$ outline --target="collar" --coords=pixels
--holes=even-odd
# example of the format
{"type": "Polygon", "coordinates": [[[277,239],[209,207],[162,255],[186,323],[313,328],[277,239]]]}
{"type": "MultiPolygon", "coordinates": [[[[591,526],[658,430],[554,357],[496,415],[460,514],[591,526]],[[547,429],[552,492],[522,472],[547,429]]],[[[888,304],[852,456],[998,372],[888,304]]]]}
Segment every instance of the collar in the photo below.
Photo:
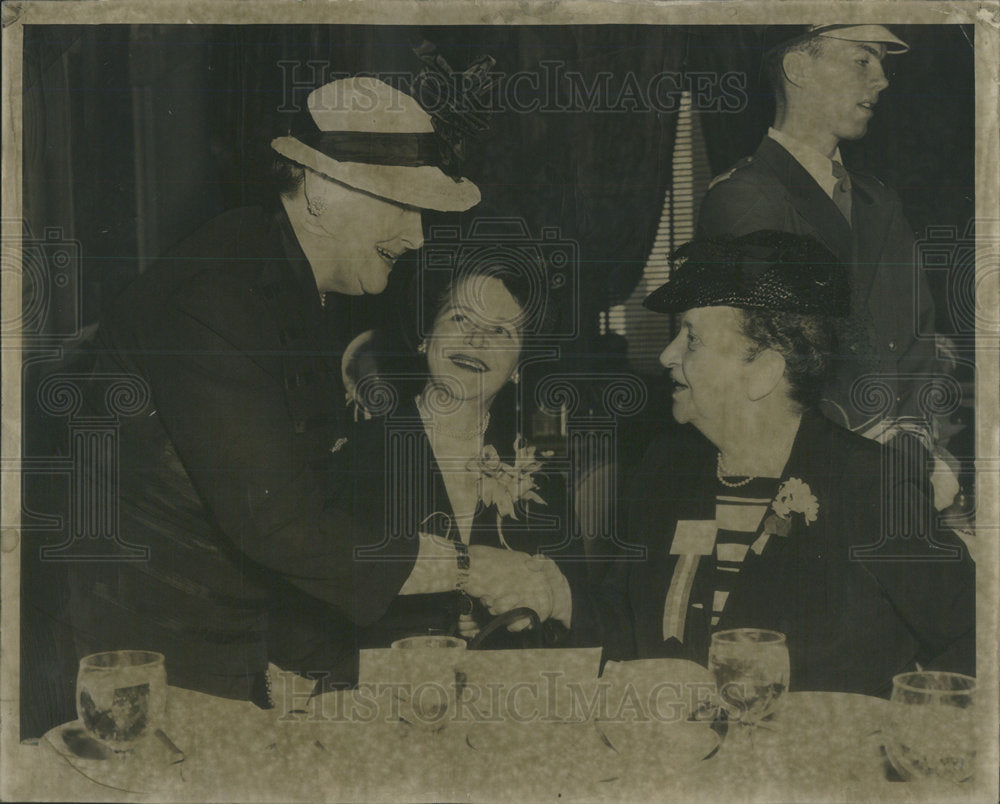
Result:
{"type": "Polygon", "coordinates": [[[324,259],[334,241],[332,235],[322,226],[317,223],[315,217],[308,213],[305,194],[301,192],[292,198],[281,196],[280,203],[283,208],[300,251],[308,262],[313,278],[313,283],[317,290],[317,296],[321,301],[326,292],[318,288],[316,265],[324,259]]]}
{"type": "Polygon", "coordinates": [[[806,409],[802,414],[799,429],[794,440],[791,452],[780,480],[784,482],[791,477],[797,477],[812,485],[814,492],[820,483],[835,488],[840,484],[840,477],[849,467],[833,457],[838,451],[838,433],[848,433],[845,429],[833,423],[821,413],[812,409],[806,409]]]}
{"type": "Polygon", "coordinates": [[[833,162],[837,161],[844,164],[838,147],[832,159],[799,140],[771,127],[768,131],[768,136],[788,151],[791,155],[810,175],[820,186],[828,196],[832,199],[837,180],[833,175],[833,162]]]}
{"type": "MultiPolygon", "coordinates": [[[[840,428],[816,410],[807,408],[802,412],[799,424],[785,465],[778,477],[779,482],[784,482],[791,476],[801,476],[802,471],[808,472],[812,476],[819,468],[828,475],[831,469],[826,460],[829,453],[829,441],[833,432],[840,428]]],[[[714,502],[715,490],[714,479],[716,475],[718,448],[701,434],[697,433],[700,440],[704,442],[698,453],[693,454],[690,463],[697,462],[698,470],[691,473],[681,470],[684,477],[689,477],[691,482],[712,490],[711,496],[714,502]]]]}

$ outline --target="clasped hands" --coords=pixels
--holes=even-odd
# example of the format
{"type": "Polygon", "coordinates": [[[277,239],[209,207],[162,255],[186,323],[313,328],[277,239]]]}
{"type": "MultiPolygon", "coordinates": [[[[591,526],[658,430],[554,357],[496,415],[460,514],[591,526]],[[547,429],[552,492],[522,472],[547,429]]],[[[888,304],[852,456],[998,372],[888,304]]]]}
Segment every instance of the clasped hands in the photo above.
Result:
{"type": "MultiPolygon", "coordinates": [[[[543,556],[532,556],[523,552],[472,544],[469,548],[469,570],[462,589],[470,595],[479,599],[491,614],[498,615],[518,607],[528,607],[535,611],[541,621],[554,617],[569,625],[571,601],[568,583],[553,561],[543,556]]],[[[508,626],[511,631],[524,630],[531,621],[523,617],[508,626]]]]}

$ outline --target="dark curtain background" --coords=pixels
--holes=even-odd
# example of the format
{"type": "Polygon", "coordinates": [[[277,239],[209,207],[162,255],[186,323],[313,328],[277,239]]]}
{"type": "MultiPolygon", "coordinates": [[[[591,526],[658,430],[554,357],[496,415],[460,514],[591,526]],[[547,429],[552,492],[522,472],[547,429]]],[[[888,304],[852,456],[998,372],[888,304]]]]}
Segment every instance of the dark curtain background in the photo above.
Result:
{"type": "Polygon", "coordinates": [[[466,171],[484,190],[484,203],[476,213],[523,217],[533,235],[546,226],[579,244],[585,304],[580,319],[590,323],[596,310],[628,295],[642,271],[669,178],[675,114],[626,105],[620,110],[609,109],[630,75],[642,87],[657,73],[681,70],[686,38],[683,29],[606,26],[461,28],[404,28],[352,26],[37,26],[26,28],[25,164],[26,216],[34,231],[53,226],[80,243],[83,259],[82,280],[83,323],[91,323],[136,272],[217,212],[259,199],[259,175],[271,138],[288,130],[303,113],[308,90],[339,74],[412,75],[422,66],[410,49],[423,36],[436,43],[454,69],[462,69],[479,55],[490,54],[505,77],[527,72],[533,80],[518,83],[518,108],[503,98],[492,115],[493,133],[474,149],[466,171]],[[547,86],[544,62],[557,63],[584,87],[600,86],[600,108],[590,112],[564,84],[555,93],[547,86]]]}
{"type": "MultiPolygon", "coordinates": [[[[537,83],[521,82],[517,108],[502,104],[492,116],[493,135],[472,150],[467,172],[483,189],[484,203],[475,213],[520,217],[535,238],[545,226],[578,245],[580,292],[577,339],[563,347],[565,368],[609,365],[598,330],[598,312],[629,297],[651,248],[670,175],[676,112],[622,99],[660,73],[745,73],[747,105],[738,112],[703,111],[700,115],[712,168],[717,174],[754,149],[770,121],[770,108],[759,82],[756,31],[738,27],[573,26],[412,28],[351,26],[141,26],[27,26],[24,31],[24,220],[42,267],[61,242],[79,250],[80,262],[30,327],[42,346],[25,354],[25,459],[52,455],[52,427],[33,415],[33,385],[41,372],[58,365],[60,339],[79,339],[129,280],[175,243],[224,209],[256,201],[260,194],[259,169],[272,136],[285,132],[304,109],[307,92],[339,73],[412,74],[421,67],[410,49],[419,36],[435,42],[454,69],[462,70],[477,56],[490,54],[504,76],[535,75],[537,83]],[[554,63],[575,76],[577,93],[564,81],[553,91],[543,81],[554,63]]],[[[915,50],[890,61],[895,73],[865,140],[843,148],[851,166],[879,175],[899,191],[916,230],[935,223],[963,227],[972,216],[973,153],[972,50],[960,28],[904,26],[899,31],[915,50]]],[[[72,695],[75,661],[61,622],[63,605],[58,564],[40,565],[37,548],[62,534],[25,530],[22,546],[22,737],[38,736],[54,724],[74,717],[72,695]]],[[[25,299],[47,291],[26,276],[25,299]]],[[[370,302],[379,315],[393,297],[391,292],[370,302]]],[[[469,217],[434,215],[426,223],[469,221],[469,217]]],[[[26,497],[22,517],[43,509],[26,497]]]]}

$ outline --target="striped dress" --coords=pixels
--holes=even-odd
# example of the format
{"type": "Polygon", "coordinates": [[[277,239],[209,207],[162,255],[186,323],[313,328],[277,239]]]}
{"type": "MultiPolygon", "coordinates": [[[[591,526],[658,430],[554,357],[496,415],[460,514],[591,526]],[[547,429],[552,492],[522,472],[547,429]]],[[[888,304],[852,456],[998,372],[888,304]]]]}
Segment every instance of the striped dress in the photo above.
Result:
{"type": "MultiPolygon", "coordinates": [[[[715,627],[719,621],[729,596],[734,588],[742,565],[755,539],[755,535],[766,512],[777,491],[778,478],[755,478],[749,483],[734,489],[717,482],[716,503],[716,518],[717,534],[714,555],[713,585],[711,626],[715,627]]],[[[732,482],[739,478],[726,478],[732,482]]]]}

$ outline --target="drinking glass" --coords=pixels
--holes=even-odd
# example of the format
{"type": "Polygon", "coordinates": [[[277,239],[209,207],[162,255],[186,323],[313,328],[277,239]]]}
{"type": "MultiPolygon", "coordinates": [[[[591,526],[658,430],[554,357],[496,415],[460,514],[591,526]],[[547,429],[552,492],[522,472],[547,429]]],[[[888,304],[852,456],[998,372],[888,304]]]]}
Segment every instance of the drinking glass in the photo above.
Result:
{"type": "Polygon", "coordinates": [[[964,782],[973,776],[976,758],[977,737],[976,678],[949,672],[919,671],[896,675],[893,680],[893,689],[885,731],[887,756],[895,769],[905,780],[964,782]]]}
{"type": "Polygon", "coordinates": [[[78,716],[90,736],[116,753],[123,754],[129,753],[161,724],[165,713],[167,681],[163,654],[138,650],[120,650],[89,655],[80,660],[76,688],[78,716]]]}
{"type": "Polygon", "coordinates": [[[396,699],[399,705],[401,718],[424,731],[437,732],[446,725],[448,713],[454,711],[459,690],[464,685],[465,675],[461,668],[461,660],[465,653],[466,643],[462,638],[440,634],[426,634],[395,640],[390,647],[399,653],[397,660],[393,662],[396,699]]]}
{"type": "Polygon", "coordinates": [[[720,702],[727,714],[730,725],[727,734],[727,744],[732,740],[739,746],[752,748],[753,732],[759,722],[775,712],[781,695],[787,688],[789,680],[789,656],[784,633],[752,628],[741,628],[713,633],[709,653],[709,668],[715,678],[720,702]]]}

